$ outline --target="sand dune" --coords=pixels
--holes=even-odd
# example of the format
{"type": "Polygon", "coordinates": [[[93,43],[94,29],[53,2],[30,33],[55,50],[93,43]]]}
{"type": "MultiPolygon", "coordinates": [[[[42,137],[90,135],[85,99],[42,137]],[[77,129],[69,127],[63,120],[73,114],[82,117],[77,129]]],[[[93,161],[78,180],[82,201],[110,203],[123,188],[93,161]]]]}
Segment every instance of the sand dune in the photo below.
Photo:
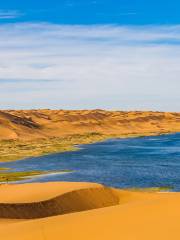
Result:
{"type": "Polygon", "coordinates": [[[114,134],[118,135],[129,134],[153,133],[172,132],[180,131],[180,113],[147,112],[132,111],[132,112],[115,111],[93,110],[78,110],[74,111],[62,110],[10,110],[8,111],[0,111],[0,139],[19,139],[30,140],[39,138],[60,137],[75,134],[83,134],[91,132],[94,132],[107,135],[114,134]]]}
{"type": "Polygon", "coordinates": [[[47,195],[47,190],[52,184],[46,183],[44,185],[40,184],[33,184],[33,194],[32,191],[32,184],[28,184],[20,186],[10,186],[0,190],[3,194],[0,198],[0,218],[17,219],[32,219],[65,214],[74,212],[78,212],[87,210],[94,209],[111,206],[119,204],[119,197],[116,191],[112,189],[96,184],[70,183],[72,184],[64,183],[54,183],[53,188],[47,195]],[[13,195],[15,197],[8,198],[13,195]],[[64,190],[63,184],[66,188],[64,190]]]}
{"type": "MultiPolygon", "coordinates": [[[[10,240],[32,240],[36,239],[41,240],[56,240],[60,239],[69,240],[76,239],[81,240],[100,239],[147,240],[153,239],[158,240],[180,239],[180,204],[180,193],[169,193],[141,192],[117,190],[104,191],[105,187],[98,184],[80,183],[49,183],[45,184],[35,184],[3,186],[0,192],[0,198],[1,202],[5,200],[5,196],[2,197],[2,193],[5,192],[7,196],[11,195],[11,201],[9,200],[5,201],[6,205],[10,201],[10,203],[21,202],[28,205],[32,202],[44,201],[53,197],[62,196],[70,193],[68,200],[66,203],[66,208],[76,208],[77,212],[57,216],[47,217],[39,219],[25,220],[19,219],[15,220],[3,219],[0,222],[0,227],[1,239],[10,240]],[[78,208],[84,205],[88,206],[85,212],[78,208]],[[21,197],[13,194],[20,192],[22,187],[22,202],[21,197]],[[88,210],[89,206],[94,207],[99,209],[88,210]],[[80,199],[75,195],[73,193],[80,193],[80,199]],[[39,190],[38,196],[32,192],[34,188],[36,194],[39,190]],[[107,207],[107,203],[114,206],[107,207]],[[118,197],[118,205],[116,201],[118,197]]],[[[63,202],[59,201],[60,206],[65,206],[63,202]]]]}
{"type": "Polygon", "coordinates": [[[0,111],[0,161],[9,161],[23,159],[29,157],[44,155],[51,153],[69,151],[77,149],[74,146],[81,144],[87,144],[104,140],[111,138],[127,137],[146,136],[168,133],[180,132],[180,113],[156,112],[144,112],[134,111],[130,112],[116,111],[92,110],[50,110],[16,110],[0,111]]]}

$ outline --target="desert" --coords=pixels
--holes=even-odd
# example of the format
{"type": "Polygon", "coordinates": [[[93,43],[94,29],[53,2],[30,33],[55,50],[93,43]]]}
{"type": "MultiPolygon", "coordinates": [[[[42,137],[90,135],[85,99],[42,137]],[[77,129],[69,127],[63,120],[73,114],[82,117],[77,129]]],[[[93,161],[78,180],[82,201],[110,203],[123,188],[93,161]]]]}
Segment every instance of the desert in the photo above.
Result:
{"type": "Polygon", "coordinates": [[[59,183],[54,183],[14,185],[9,185],[1,186],[0,191],[0,224],[1,238],[9,240],[14,239],[22,240],[43,239],[57,239],[61,238],[69,240],[74,239],[124,239],[128,240],[137,239],[179,239],[180,236],[179,231],[180,223],[179,225],[180,210],[179,205],[180,197],[180,193],[174,193],[156,192],[148,190],[139,192],[135,191],[113,189],[105,187],[99,184],[87,183],[68,183],[63,182],[59,183]],[[44,217],[39,218],[38,213],[43,213],[35,208],[39,205],[38,209],[43,210],[43,205],[47,200],[52,202],[59,197],[59,215],[53,214],[53,205],[50,204],[44,208],[44,217]],[[25,210],[21,211],[19,205],[23,204],[25,210]],[[65,194],[67,197],[66,201],[62,201],[65,194]],[[7,216],[1,217],[4,212],[7,216]],[[31,211],[27,211],[30,206],[31,211]],[[8,214],[12,216],[8,219],[8,214]],[[4,207],[5,211],[2,210],[4,207]]]}
{"type": "Polygon", "coordinates": [[[0,111],[0,161],[8,161],[27,158],[25,157],[36,156],[47,154],[54,152],[62,152],[76,149],[75,145],[90,143],[112,138],[134,137],[139,136],[146,136],[180,132],[180,113],[162,112],[153,112],[149,111],[145,112],[141,111],[117,111],[93,110],[57,110],[41,109],[39,110],[4,110],[0,111]]]}
{"type": "Polygon", "coordinates": [[[180,90],[180,1],[156,0],[147,1],[135,0],[34,0],[27,1],[14,0],[0,1],[0,240],[180,240],[180,90]]]}

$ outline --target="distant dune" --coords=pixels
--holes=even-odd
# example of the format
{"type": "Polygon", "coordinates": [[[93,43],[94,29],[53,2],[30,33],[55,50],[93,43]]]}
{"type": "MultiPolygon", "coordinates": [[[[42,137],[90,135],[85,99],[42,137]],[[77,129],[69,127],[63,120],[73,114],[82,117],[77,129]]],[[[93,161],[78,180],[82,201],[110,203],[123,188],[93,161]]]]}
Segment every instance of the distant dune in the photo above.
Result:
{"type": "Polygon", "coordinates": [[[0,227],[1,239],[6,240],[60,240],[58,239],[70,240],[74,239],[79,240],[97,240],[101,239],[106,240],[112,239],[135,240],[135,239],[142,240],[180,240],[180,221],[180,208],[179,204],[180,200],[180,193],[139,192],[113,189],[105,187],[99,184],[87,183],[37,183],[35,184],[11,185],[2,185],[0,189],[0,227]],[[54,204],[54,199],[59,200],[54,204]],[[7,216],[2,216],[4,212],[7,216]],[[48,200],[49,205],[46,205],[48,200]]]}
{"type": "Polygon", "coordinates": [[[117,135],[140,134],[163,133],[180,131],[180,113],[147,112],[140,112],[136,111],[132,112],[115,111],[93,110],[72,111],[64,110],[20,110],[14,111],[8,110],[10,111],[0,111],[0,139],[18,139],[29,140],[41,138],[59,137],[76,134],[84,134],[93,132],[106,135],[117,135]]]}
{"type": "Polygon", "coordinates": [[[48,154],[51,153],[75,150],[77,144],[86,144],[100,141],[112,138],[127,137],[146,136],[163,134],[168,133],[180,132],[180,113],[156,112],[144,112],[134,111],[130,112],[116,111],[92,110],[28,110],[10,110],[6,111],[0,111],[0,161],[9,161],[48,154]]]}

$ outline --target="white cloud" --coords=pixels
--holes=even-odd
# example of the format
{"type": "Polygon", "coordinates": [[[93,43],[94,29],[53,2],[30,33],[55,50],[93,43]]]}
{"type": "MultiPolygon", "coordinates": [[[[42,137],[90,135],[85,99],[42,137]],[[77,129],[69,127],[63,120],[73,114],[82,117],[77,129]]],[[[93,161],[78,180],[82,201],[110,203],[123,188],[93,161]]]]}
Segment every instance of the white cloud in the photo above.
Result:
{"type": "Polygon", "coordinates": [[[175,111],[179,111],[180,68],[180,26],[146,26],[140,27],[107,25],[103,26],[73,26],[57,25],[44,23],[34,24],[26,23],[24,24],[10,24],[0,26],[0,94],[1,98],[0,107],[3,108],[11,107],[20,108],[44,107],[65,108],[84,108],[151,109],[175,111]]]}
{"type": "Polygon", "coordinates": [[[20,11],[12,10],[0,10],[0,19],[12,19],[17,18],[23,15],[21,14],[23,13],[18,12],[20,11]]]}

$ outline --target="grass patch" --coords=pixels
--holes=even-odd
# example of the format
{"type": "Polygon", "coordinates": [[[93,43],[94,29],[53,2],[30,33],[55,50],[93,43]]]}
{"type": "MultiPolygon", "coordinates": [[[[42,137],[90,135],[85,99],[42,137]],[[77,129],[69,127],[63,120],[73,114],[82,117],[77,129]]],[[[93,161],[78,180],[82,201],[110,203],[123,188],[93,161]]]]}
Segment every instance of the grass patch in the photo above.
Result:
{"type": "Polygon", "coordinates": [[[9,168],[7,168],[3,167],[5,168],[0,168],[0,171],[6,171],[11,169],[9,168]]]}
{"type": "Polygon", "coordinates": [[[17,160],[21,160],[30,157],[36,157],[44,155],[47,155],[51,153],[55,153],[78,150],[78,149],[77,145],[86,144],[92,143],[114,138],[118,138],[137,137],[148,135],[156,135],[152,133],[146,134],[139,134],[135,133],[131,134],[116,135],[109,134],[111,135],[106,135],[96,132],[87,132],[89,133],[68,135],[64,137],[54,137],[46,139],[37,139],[32,141],[14,140],[1,140],[0,143],[0,162],[5,162],[17,160]]]}
{"type": "Polygon", "coordinates": [[[150,192],[159,192],[170,191],[174,188],[169,186],[168,186],[165,186],[161,187],[156,187],[142,188],[129,188],[126,190],[135,191],[150,192]]]}
{"type": "Polygon", "coordinates": [[[0,183],[5,183],[17,181],[21,181],[25,179],[29,179],[36,176],[46,175],[54,173],[69,173],[74,171],[68,170],[62,170],[60,171],[31,171],[15,172],[0,172],[0,183]]]}
{"type": "Polygon", "coordinates": [[[84,135],[77,134],[59,138],[39,139],[31,141],[10,140],[6,140],[0,141],[0,162],[4,162],[24,159],[30,157],[35,157],[43,155],[47,155],[51,153],[55,153],[69,151],[73,151],[78,149],[75,145],[91,143],[103,140],[105,139],[105,136],[97,133],[93,133],[82,134],[84,135]]]}

